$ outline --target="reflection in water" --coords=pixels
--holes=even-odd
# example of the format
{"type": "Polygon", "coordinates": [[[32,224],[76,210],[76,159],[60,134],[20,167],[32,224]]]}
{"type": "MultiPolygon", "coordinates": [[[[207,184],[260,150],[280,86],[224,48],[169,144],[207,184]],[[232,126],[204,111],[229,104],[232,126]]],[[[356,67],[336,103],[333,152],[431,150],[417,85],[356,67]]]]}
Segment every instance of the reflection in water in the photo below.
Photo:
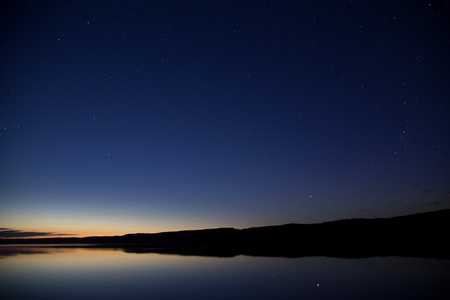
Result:
{"type": "Polygon", "coordinates": [[[359,259],[350,259],[319,257],[292,258],[239,256],[226,258],[215,257],[170,255],[150,253],[146,254],[128,253],[118,249],[91,248],[75,247],[68,248],[50,247],[0,247],[0,281],[2,288],[2,299],[87,299],[231,299],[335,299],[339,298],[380,299],[442,299],[450,297],[450,288],[447,283],[450,273],[450,261],[445,260],[399,257],[379,257],[359,259]]]}

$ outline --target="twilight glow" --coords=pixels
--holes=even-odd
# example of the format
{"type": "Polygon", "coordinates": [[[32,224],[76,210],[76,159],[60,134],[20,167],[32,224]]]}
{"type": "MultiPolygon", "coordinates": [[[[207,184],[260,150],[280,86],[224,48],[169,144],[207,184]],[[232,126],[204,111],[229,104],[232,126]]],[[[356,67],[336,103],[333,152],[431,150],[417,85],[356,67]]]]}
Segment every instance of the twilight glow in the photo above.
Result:
{"type": "Polygon", "coordinates": [[[430,2],[410,3],[395,1],[364,3],[357,1],[98,1],[65,1],[58,3],[47,1],[15,1],[1,6],[0,146],[0,237],[120,235],[129,233],[224,227],[240,228],[289,223],[313,223],[339,219],[385,217],[450,208],[450,83],[450,69],[447,4],[430,2]]]}

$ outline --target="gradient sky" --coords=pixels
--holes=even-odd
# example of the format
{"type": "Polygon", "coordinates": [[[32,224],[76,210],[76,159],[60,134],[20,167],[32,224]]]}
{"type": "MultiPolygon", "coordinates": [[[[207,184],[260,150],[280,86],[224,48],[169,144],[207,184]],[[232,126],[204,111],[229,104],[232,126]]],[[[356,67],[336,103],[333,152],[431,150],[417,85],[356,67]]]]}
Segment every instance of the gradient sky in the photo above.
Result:
{"type": "Polygon", "coordinates": [[[0,233],[9,231],[9,236],[104,235],[220,227],[240,228],[289,223],[313,223],[344,218],[363,218],[385,217],[450,208],[450,4],[444,1],[135,1],[1,1],[0,25],[0,233]]]}

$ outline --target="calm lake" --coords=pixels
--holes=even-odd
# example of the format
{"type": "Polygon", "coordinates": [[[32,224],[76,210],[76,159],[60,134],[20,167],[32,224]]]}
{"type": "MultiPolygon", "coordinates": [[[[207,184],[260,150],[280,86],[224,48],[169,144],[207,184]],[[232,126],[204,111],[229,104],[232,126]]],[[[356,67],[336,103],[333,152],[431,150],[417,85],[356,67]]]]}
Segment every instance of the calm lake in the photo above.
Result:
{"type": "Polygon", "coordinates": [[[223,258],[219,257],[188,256],[147,253],[130,253],[120,249],[91,248],[75,247],[68,248],[41,246],[2,246],[0,250],[0,294],[2,299],[204,299],[450,299],[450,260],[403,257],[381,257],[350,259],[323,257],[284,258],[280,257],[258,257],[240,256],[223,258]]]}

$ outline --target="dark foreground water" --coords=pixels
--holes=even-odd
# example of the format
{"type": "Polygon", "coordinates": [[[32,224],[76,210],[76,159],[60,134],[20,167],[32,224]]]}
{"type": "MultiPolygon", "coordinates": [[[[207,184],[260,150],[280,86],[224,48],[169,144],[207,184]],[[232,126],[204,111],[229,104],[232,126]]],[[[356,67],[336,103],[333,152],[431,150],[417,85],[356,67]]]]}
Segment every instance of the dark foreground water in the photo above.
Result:
{"type": "Polygon", "coordinates": [[[5,300],[10,299],[446,299],[450,299],[450,261],[446,260],[404,257],[381,257],[349,259],[322,257],[289,258],[275,257],[258,257],[238,256],[229,258],[170,255],[147,253],[128,253],[120,249],[85,248],[31,247],[0,247],[0,298],[5,300]]]}

